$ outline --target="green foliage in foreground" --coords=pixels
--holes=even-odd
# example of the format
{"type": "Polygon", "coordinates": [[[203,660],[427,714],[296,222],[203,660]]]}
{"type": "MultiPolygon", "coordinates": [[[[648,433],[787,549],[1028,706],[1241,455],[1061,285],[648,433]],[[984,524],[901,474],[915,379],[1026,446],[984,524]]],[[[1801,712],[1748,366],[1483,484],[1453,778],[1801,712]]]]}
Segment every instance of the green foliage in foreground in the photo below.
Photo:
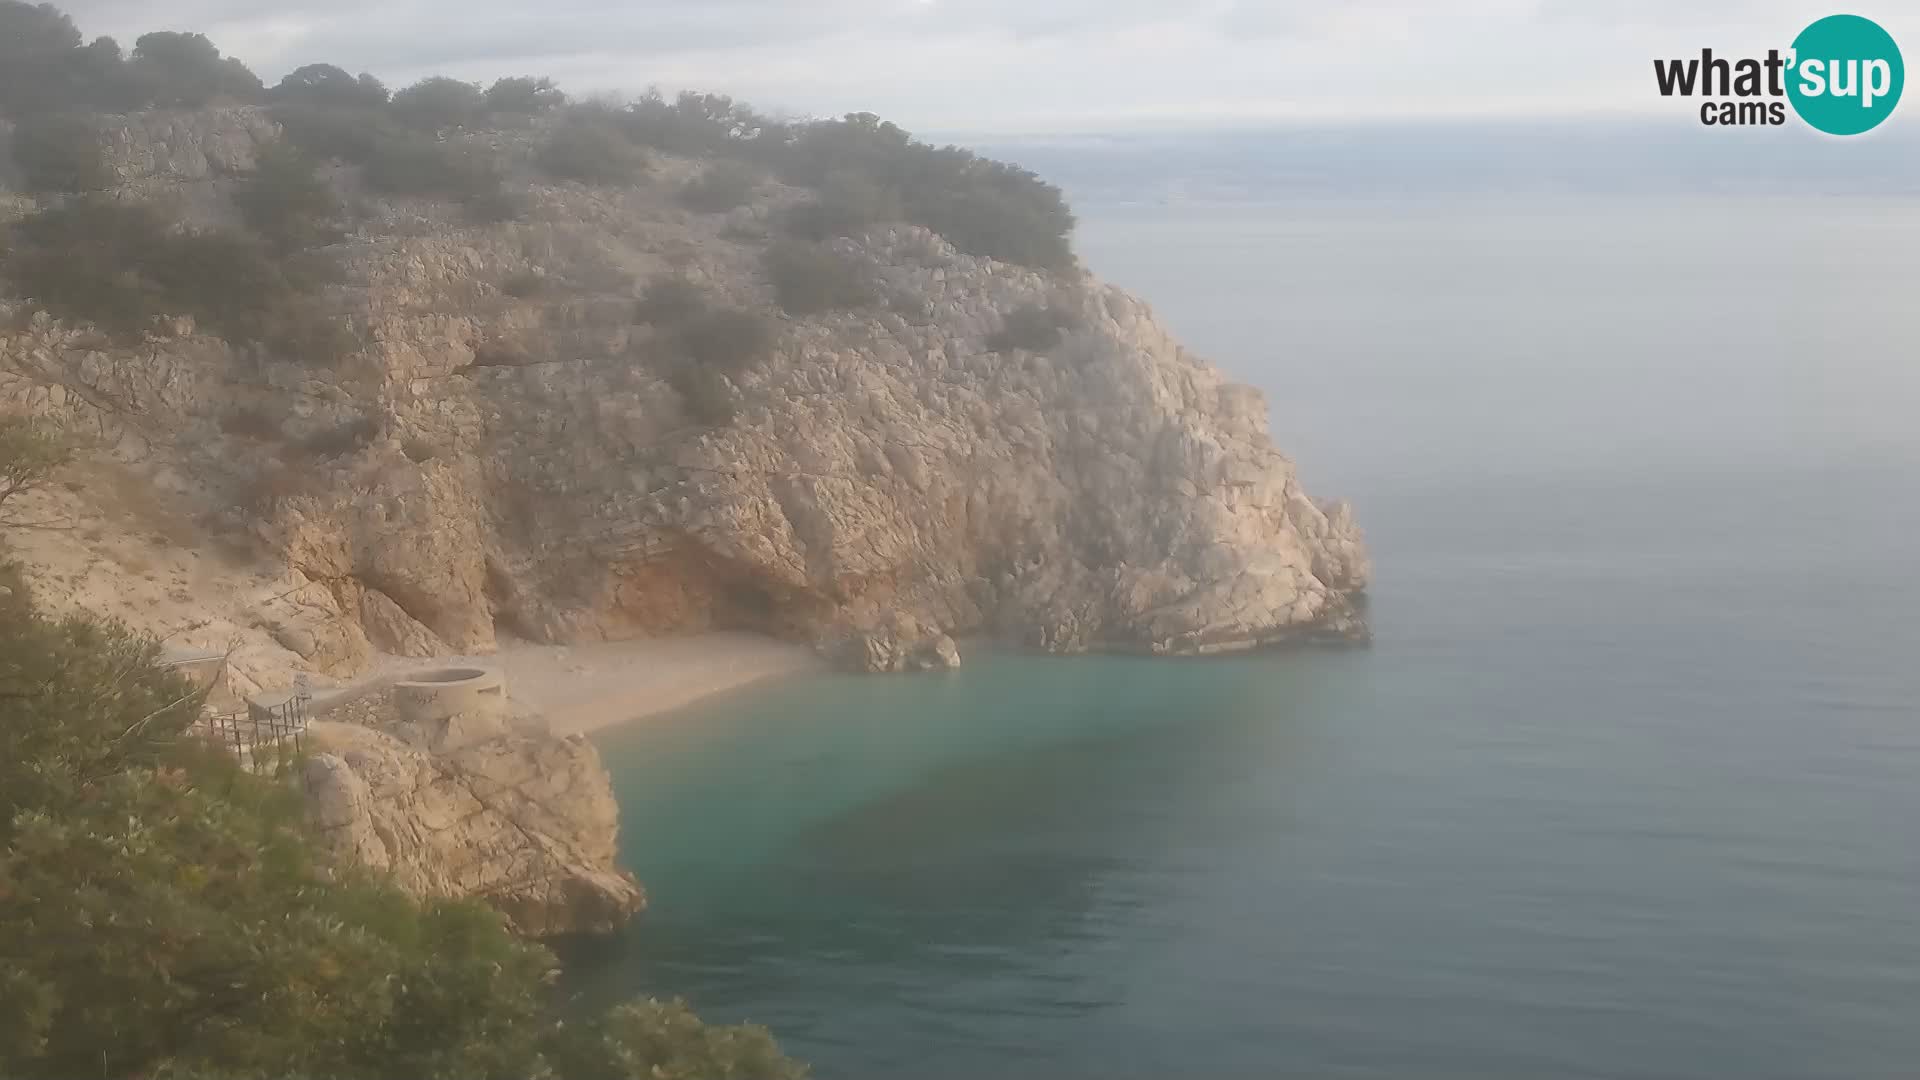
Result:
{"type": "Polygon", "coordinates": [[[0,527],[17,526],[22,522],[7,508],[9,500],[42,486],[72,458],[72,446],[66,438],[49,427],[15,416],[0,418],[0,527]]]}
{"type": "Polygon", "coordinates": [[[450,1080],[790,1080],[806,1075],[757,1027],[707,1027],[678,1003],[634,1002],[593,1020],[563,1021],[551,1010],[551,954],[509,936],[494,913],[465,902],[419,905],[372,877],[330,870],[316,857],[290,790],[244,773],[185,735],[199,700],[191,685],[155,665],[157,647],[116,627],[83,620],[50,621],[33,614],[15,588],[0,623],[0,1077],[443,1078],[450,1080]]]}

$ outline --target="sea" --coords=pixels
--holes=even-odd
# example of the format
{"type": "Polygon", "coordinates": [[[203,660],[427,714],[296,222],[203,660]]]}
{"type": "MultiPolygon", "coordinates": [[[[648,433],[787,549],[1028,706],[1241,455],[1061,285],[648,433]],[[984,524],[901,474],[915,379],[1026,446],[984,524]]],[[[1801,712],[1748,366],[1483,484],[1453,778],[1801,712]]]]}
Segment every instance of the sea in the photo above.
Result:
{"type": "Polygon", "coordinates": [[[1290,131],[1024,140],[990,148],[1063,182],[1082,216],[1077,247],[1093,273],[1143,295],[1193,349],[1267,393],[1274,437],[1315,495],[1351,499],[1375,556],[1371,645],[1192,660],[1038,656],[974,644],[961,671],[912,677],[811,676],[753,688],[598,736],[622,805],[622,857],[653,895],[649,913],[613,940],[567,949],[565,989],[583,1008],[638,994],[684,997],[709,1019],[763,1023],[825,1080],[1256,1078],[1869,1080],[1920,1077],[1920,158],[1913,139],[1838,140],[1564,125],[1290,131]]]}

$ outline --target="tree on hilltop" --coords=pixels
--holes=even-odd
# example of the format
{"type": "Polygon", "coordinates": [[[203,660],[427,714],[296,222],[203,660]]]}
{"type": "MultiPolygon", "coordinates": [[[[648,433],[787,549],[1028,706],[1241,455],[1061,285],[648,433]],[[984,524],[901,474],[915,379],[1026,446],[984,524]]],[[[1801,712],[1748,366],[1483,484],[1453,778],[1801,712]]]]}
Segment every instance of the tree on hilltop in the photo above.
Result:
{"type": "Polygon", "coordinates": [[[545,77],[510,77],[496,80],[485,92],[486,107],[492,112],[514,115],[539,115],[565,104],[567,96],[557,88],[552,79],[545,77]]]}
{"type": "Polygon", "coordinates": [[[258,100],[263,90],[261,81],[236,58],[223,58],[219,50],[203,34],[162,31],[145,34],[137,39],[129,63],[130,73],[144,100],[160,107],[199,107],[223,98],[238,101],[258,100]]]}
{"type": "Polygon", "coordinates": [[[385,86],[370,74],[363,73],[356,78],[337,66],[323,63],[303,65],[287,75],[268,94],[269,100],[278,103],[295,103],[347,108],[376,108],[389,102],[389,94],[385,86]]]}
{"type": "Polygon", "coordinates": [[[394,93],[391,107],[402,121],[417,127],[432,129],[474,125],[485,117],[487,100],[477,85],[442,76],[431,76],[394,93]]]}

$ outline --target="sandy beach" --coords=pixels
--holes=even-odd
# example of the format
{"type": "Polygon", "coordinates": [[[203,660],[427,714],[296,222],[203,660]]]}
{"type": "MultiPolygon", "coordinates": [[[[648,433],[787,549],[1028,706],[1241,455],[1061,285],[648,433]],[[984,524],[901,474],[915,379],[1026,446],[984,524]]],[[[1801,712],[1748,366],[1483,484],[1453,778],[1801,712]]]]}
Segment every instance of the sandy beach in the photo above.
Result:
{"type": "Polygon", "coordinates": [[[546,715],[556,734],[584,733],[678,708],[708,696],[776,677],[826,669],[826,662],[806,647],[758,635],[739,633],[712,633],[680,638],[651,639],[572,646],[505,644],[495,656],[473,659],[506,671],[509,695],[519,707],[546,715]]]}
{"type": "Polygon", "coordinates": [[[350,687],[320,692],[318,697],[354,696],[403,673],[437,667],[469,665],[504,671],[515,710],[545,715],[555,734],[586,733],[682,707],[709,696],[773,678],[829,669],[825,661],[806,647],[754,634],[719,632],[683,637],[558,646],[503,640],[497,653],[422,660],[385,659],[377,672],[350,687]]]}

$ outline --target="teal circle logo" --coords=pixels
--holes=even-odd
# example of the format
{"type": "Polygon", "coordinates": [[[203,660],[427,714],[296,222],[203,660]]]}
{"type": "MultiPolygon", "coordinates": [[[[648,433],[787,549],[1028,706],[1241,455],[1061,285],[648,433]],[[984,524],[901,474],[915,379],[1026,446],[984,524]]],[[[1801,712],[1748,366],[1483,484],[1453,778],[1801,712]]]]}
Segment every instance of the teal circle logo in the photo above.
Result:
{"type": "Polygon", "coordinates": [[[1832,15],[1810,24],[1792,43],[1794,54],[1786,93],[1798,116],[1817,130],[1834,135],[1856,135],[1882,124],[1898,104],[1904,84],[1904,65],[1899,49],[1891,36],[1874,21],[1855,15],[1832,15]]]}

